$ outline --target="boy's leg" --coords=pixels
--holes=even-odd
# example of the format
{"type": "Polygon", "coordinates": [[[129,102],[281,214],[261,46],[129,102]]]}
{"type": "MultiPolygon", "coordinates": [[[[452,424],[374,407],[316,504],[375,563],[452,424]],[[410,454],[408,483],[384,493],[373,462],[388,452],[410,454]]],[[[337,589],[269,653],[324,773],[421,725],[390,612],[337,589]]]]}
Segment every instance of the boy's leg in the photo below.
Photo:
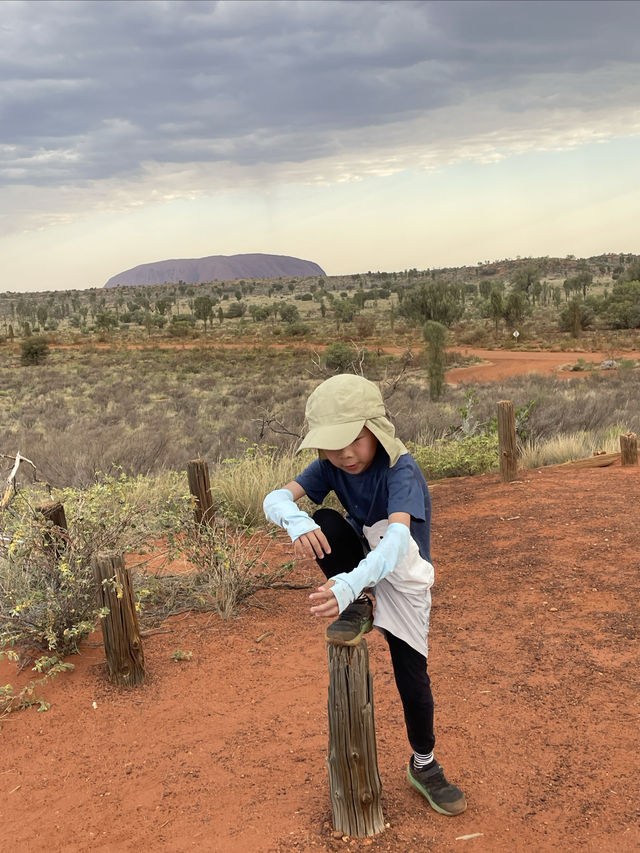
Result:
{"type": "Polygon", "coordinates": [[[407,779],[428,801],[433,808],[440,813],[451,816],[459,814],[466,809],[466,800],[461,790],[447,781],[441,766],[433,757],[435,738],[433,726],[434,716],[434,704],[427,667],[427,659],[402,640],[385,631],[392,659],[396,684],[402,701],[408,738],[414,752],[407,769],[407,779]]]}
{"type": "MultiPolygon", "coordinates": [[[[317,511],[313,516],[314,521],[319,524],[331,547],[331,552],[316,561],[327,579],[343,572],[347,572],[354,568],[366,554],[365,542],[343,516],[334,510],[325,508],[317,511]]],[[[373,627],[373,607],[371,599],[363,593],[358,598],[345,608],[337,619],[327,627],[326,638],[328,642],[341,645],[353,645],[360,641],[361,637],[373,627]]]]}
{"type": "Polygon", "coordinates": [[[396,684],[402,702],[408,738],[411,746],[417,754],[429,755],[435,747],[434,722],[434,704],[427,667],[427,659],[402,640],[385,630],[385,634],[390,650],[396,684]]]}
{"type": "Polygon", "coordinates": [[[327,554],[321,559],[316,560],[327,579],[343,572],[347,572],[356,567],[366,554],[364,541],[348,521],[337,511],[325,507],[313,513],[313,519],[321,528],[331,547],[331,553],[327,554]]]}

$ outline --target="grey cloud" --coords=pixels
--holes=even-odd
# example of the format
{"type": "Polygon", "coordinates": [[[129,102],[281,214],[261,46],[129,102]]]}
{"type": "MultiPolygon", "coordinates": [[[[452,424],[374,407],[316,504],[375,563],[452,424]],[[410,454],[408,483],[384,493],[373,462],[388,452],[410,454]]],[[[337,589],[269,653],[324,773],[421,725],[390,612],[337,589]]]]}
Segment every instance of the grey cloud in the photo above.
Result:
{"type": "Polygon", "coordinates": [[[378,145],[395,136],[395,124],[490,95],[507,113],[540,106],[545,93],[554,95],[554,110],[580,100],[585,107],[616,95],[615,81],[588,76],[588,92],[562,82],[565,76],[636,62],[634,41],[640,22],[640,4],[599,2],[256,2],[36,2],[0,3],[0,144],[0,182],[57,185],[139,174],[145,163],[275,163],[327,156],[343,151],[345,135],[366,128],[378,145]]]}

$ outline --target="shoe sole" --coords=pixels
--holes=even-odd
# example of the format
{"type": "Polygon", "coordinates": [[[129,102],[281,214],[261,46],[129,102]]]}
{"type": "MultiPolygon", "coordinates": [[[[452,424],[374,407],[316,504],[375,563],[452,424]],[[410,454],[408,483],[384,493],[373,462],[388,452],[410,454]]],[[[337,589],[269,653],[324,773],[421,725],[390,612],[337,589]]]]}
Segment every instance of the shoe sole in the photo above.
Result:
{"type": "Polygon", "coordinates": [[[427,800],[432,808],[439,813],[446,816],[455,816],[464,812],[467,807],[467,802],[464,803],[464,807],[456,811],[447,811],[435,802],[421,783],[413,777],[409,765],[407,768],[407,778],[410,784],[420,792],[427,800]]]}
{"type": "Polygon", "coordinates": [[[364,625],[358,635],[351,639],[347,640],[342,640],[338,638],[333,638],[326,634],[326,641],[332,645],[351,646],[358,644],[364,635],[372,630],[373,625],[373,621],[369,620],[364,625]]]}

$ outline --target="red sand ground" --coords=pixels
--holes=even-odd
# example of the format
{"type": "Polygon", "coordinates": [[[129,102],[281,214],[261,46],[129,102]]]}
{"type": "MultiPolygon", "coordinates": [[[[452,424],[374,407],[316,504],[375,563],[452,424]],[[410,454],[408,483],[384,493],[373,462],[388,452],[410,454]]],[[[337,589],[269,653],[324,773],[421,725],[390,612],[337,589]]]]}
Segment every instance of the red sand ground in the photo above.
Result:
{"type": "MultiPolygon", "coordinates": [[[[580,358],[597,366],[609,358],[610,354],[602,352],[564,352],[542,351],[533,352],[509,350],[491,350],[472,347],[455,347],[451,349],[463,354],[473,355],[482,359],[481,363],[461,368],[455,368],[447,372],[446,379],[451,384],[460,383],[497,381],[525,373],[554,374],[561,378],[571,378],[585,374],[562,368],[576,364],[580,358]]],[[[626,359],[640,360],[640,351],[633,351],[622,354],[626,359]]]]}
{"type": "MultiPolygon", "coordinates": [[[[375,695],[378,748],[387,830],[373,839],[336,839],[332,831],[325,757],[327,738],[327,664],[321,625],[307,613],[306,591],[267,591],[237,619],[227,623],[211,615],[182,614],[144,639],[149,682],[135,691],[118,691],[107,684],[102,647],[86,643],[72,673],[61,676],[44,691],[52,706],[48,713],[20,712],[2,720],[5,756],[0,774],[3,828],[0,848],[67,853],[139,851],[284,853],[288,851],[376,850],[397,853],[463,850],[502,853],[525,851],[635,851],[640,849],[637,759],[638,705],[637,656],[640,533],[636,514],[640,469],[615,467],[582,471],[555,469],[523,473],[517,482],[504,486],[495,475],[444,482],[433,487],[436,576],[429,660],[437,708],[438,754],[449,776],[465,789],[470,808],[457,819],[436,815],[405,782],[404,769],[409,754],[387,649],[377,632],[369,640],[375,695]],[[194,652],[189,662],[172,662],[175,649],[194,652]]],[[[449,371],[447,381],[488,381],[530,370],[549,374],[581,354],[465,350],[485,358],[484,364],[449,371]]],[[[0,682],[22,683],[11,665],[1,662],[0,682]]],[[[269,558],[276,566],[290,558],[280,539],[269,558]]],[[[297,566],[296,579],[311,577],[310,566],[297,566]]],[[[596,363],[604,354],[583,354],[596,363]]]]}
{"type": "MultiPolygon", "coordinates": [[[[478,851],[484,853],[637,851],[640,847],[638,766],[638,624],[640,529],[636,513],[640,468],[530,471],[506,486],[494,475],[443,482],[433,487],[435,582],[429,662],[436,700],[437,754],[449,776],[465,790],[470,807],[456,819],[434,813],[403,778],[409,752],[386,644],[376,631],[369,638],[386,831],[373,839],[333,838],[325,757],[327,742],[327,662],[321,624],[307,613],[307,591],[266,591],[236,620],[225,622],[212,615],[180,614],[144,640],[149,682],[136,690],[118,691],[106,682],[102,647],[85,645],[72,673],[59,676],[44,692],[52,704],[49,712],[21,711],[2,720],[3,758],[0,780],[3,849],[65,853],[147,851],[239,853],[374,850],[395,853],[478,851]],[[190,662],[175,663],[171,657],[176,649],[194,652],[190,662]]],[[[278,566],[289,555],[277,541],[270,559],[278,566]]],[[[15,670],[3,662],[0,683],[17,680],[15,670]]],[[[297,566],[296,578],[308,577],[310,566],[297,566]]]]}

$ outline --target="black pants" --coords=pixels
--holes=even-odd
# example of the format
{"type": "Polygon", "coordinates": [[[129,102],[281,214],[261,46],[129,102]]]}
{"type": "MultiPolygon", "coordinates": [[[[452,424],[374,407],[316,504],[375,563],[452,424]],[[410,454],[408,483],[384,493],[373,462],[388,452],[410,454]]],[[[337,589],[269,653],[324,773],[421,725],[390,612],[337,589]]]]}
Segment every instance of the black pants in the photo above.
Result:
{"type": "MultiPolygon", "coordinates": [[[[434,749],[435,739],[433,728],[434,708],[426,657],[388,631],[384,632],[390,651],[396,684],[402,702],[408,738],[412,749],[421,754],[428,754],[434,749]]],[[[320,509],[313,516],[314,521],[320,526],[331,547],[331,553],[316,561],[327,578],[352,569],[359,563],[368,550],[368,544],[339,513],[330,509],[320,509]]]]}

